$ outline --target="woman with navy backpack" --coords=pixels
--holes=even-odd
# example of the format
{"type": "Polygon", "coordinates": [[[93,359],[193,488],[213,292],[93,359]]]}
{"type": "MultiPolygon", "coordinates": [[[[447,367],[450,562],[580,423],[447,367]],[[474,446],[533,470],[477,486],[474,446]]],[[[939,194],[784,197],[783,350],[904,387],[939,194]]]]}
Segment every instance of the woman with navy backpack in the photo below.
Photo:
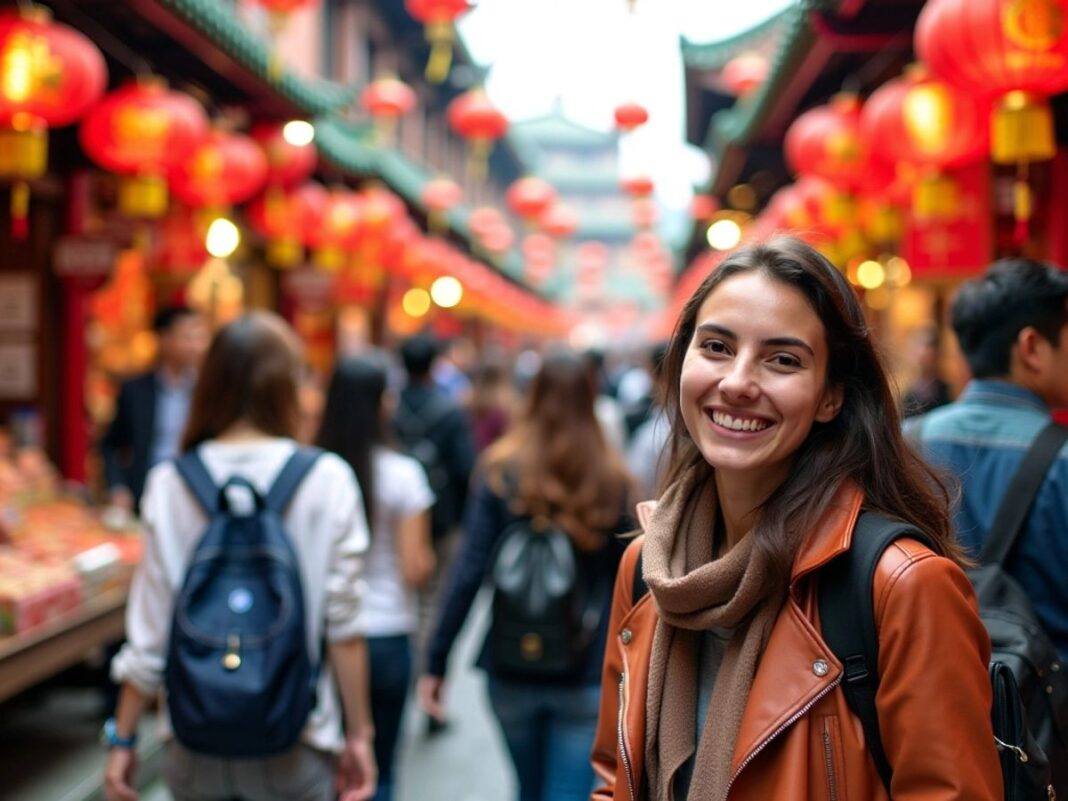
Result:
{"type": "Polygon", "coordinates": [[[145,525],[144,557],[135,574],[127,606],[126,644],[112,663],[112,676],[123,687],[116,715],[104,728],[109,752],[104,776],[107,801],[134,801],[138,723],[146,707],[161,693],[166,750],[162,772],[175,801],[360,801],[374,794],[373,728],[368,715],[366,649],[358,628],[361,558],[369,540],[360,491],[349,465],[336,455],[299,447],[293,437],[299,422],[298,385],[303,364],[297,337],[279,317],[256,311],[222,327],[213,340],[194,392],[180,458],[156,466],[149,475],[140,513],[145,525]]]}
{"type": "Polygon", "coordinates": [[[467,506],[461,547],[452,569],[418,693],[425,712],[442,719],[447,656],[481,585],[487,581],[494,590],[490,629],[477,664],[488,672],[490,700],[515,768],[521,801],[585,801],[594,779],[587,759],[597,719],[599,671],[603,654],[612,580],[625,545],[618,535],[631,527],[627,511],[630,482],[620,456],[607,443],[594,411],[595,387],[584,359],[565,350],[547,355],[528,391],[525,407],[508,432],[485,452],[479,470],[480,479],[467,506]]]}

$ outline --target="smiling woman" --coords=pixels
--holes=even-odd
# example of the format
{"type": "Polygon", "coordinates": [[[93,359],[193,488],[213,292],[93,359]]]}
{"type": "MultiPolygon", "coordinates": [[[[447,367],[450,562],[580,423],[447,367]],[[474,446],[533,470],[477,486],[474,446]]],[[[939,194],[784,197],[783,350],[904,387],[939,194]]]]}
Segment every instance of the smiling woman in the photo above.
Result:
{"type": "Polygon", "coordinates": [[[990,646],[949,530],[947,492],[902,440],[894,401],[857,297],[842,275],[821,255],[797,239],[784,238],[733,252],[701,285],[684,309],[664,361],[665,406],[672,423],[671,463],[659,502],[642,510],[644,534],[629,546],[619,569],[604,667],[600,721],[592,759],[602,783],[594,801],[668,798],[837,800],[880,801],[896,801],[993,801],[1003,793],[990,719],[991,691],[986,669],[990,646]],[[876,762],[843,684],[846,670],[821,628],[818,572],[859,543],[873,542],[889,518],[913,527],[906,532],[877,555],[872,586],[879,653],[877,711],[885,760],[876,762]]]}

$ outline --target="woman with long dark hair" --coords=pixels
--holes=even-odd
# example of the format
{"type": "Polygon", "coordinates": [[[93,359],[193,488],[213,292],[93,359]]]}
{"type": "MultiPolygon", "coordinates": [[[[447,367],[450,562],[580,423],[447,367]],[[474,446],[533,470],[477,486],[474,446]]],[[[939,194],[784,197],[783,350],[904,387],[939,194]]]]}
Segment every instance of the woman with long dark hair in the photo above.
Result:
{"type": "Polygon", "coordinates": [[[599,675],[607,626],[611,582],[624,546],[616,535],[629,527],[625,512],[630,481],[617,453],[607,444],[594,412],[595,389],[584,360],[571,352],[557,352],[545,358],[528,392],[524,408],[506,435],[486,451],[478,470],[480,479],[468,505],[461,548],[453,567],[418,692],[424,708],[433,717],[443,718],[443,685],[448,654],[480,586],[488,575],[494,588],[494,607],[489,632],[477,664],[488,672],[490,701],[501,726],[516,772],[522,801],[570,801],[587,798],[594,779],[587,758],[596,723],[599,675]]]}
{"type": "MultiPolygon", "coordinates": [[[[333,801],[363,801],[374,794],[375,776],[366,688],[366,651],[357,623],[360,602],[360,554],[368,545],[367,527],[358,486],[348,465],[335,455],[318,454],[281,512],[285,532],[300,569],[305,631],[311,664],[322,664],[314,704],[296,746],[270,757],[235,758],[194,751],[169,735],[162,772],[175,801],[284,801],[333,801]]],[[[213,339],[197,381],[181,448],[185,455],[193,451],[217,488],[237,478],[264,497],[299,448],[294,436],[299,422],[298,384],[303,363],[299,340],[279,316],[253,311],[222,327],[213,339]]],[[[133,578],[127,606],[126,643],[111,665],[112,678],[123,686],[117,712],[104,731],[110,748],[104,776],[107,801],[135,801],[135,738],[142,712],[161,692],[168,663],[168,637],[189,562],[210,520],[172,460],[150,470],[141,509],[145,530],[144,556],[133,578]]],[[[231,591],[226,602],[235,614],[249,612],[257,602],[247,589],[231,591]]],[[[249,505],[248,494],[226,492],[228,503],[249,505]]],[[[183,704],[198,703],[198,698],[182,698],[183,704]]],[[[175,699],[165,699],[164,712],[175,699]]],[[[256,659],[247,658],[254,672],[256,659]]]]}
{"type": "Polygon", "coordinates": [[[726,258],[686,303],[666,356],[663,381],[672,428],[670,467],[658,502],[641,510],[644,535],[628,547],[617,578],[603,678],[601,713],[592,761],[601,781],[593,799],[701,799],[743,801],[830,799],[995,801],[1003,794],[990,717],[989,643],[950,528],[946,491],[903,440],[894,398],[857,298],[841,274],[815,250],[793,238],[740,249],[726,258]],[[892,543],[878,560],[872,586],[878,645],[877,720],[891,780],[886,787],[842,686],[844,668],[822,636],[818,597],[821,569],[864,537],[856,522],[863,511],[902,521],[921,531],[929,544],[906,538],[892,543]]]}
{"type": "Polygon", "coordinates": [[[434,571],[434,553],[430,541],[430,509],[435,499],[420,463],[388,447],[385,438],[387,372],[385,364],[372,354],[340,359],[330,382],[318,437],[318,445],[341,456],[353,469],[363,492],[372,539],[363,574],[366,591],[358,623],[369,647],[371,711],[376,734],[375,753],[380,772],[375,801],[390,801],[393,796],[393,761],[412,669],[411,638],[417,627],[415,590],[423,586],[434,571]]]}

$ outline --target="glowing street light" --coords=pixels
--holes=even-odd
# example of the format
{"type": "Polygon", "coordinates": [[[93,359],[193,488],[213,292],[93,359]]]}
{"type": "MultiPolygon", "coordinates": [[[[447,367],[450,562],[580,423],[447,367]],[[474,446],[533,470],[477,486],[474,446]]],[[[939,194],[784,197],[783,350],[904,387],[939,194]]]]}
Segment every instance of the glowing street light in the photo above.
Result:
{"type": "Polygon", "coordinates": [[[463,287],[459,280],[452,276],[442,276],[435,280],[431,286],[430,295],[434,303],[443,308],[453,308],[459,304],[463,296],[463,287]]]}
{"type": "Polygon", "coordinates": [[[283,128],[282,134],[285,141],[289,144],[298,147],[303,147],[309,145],[313,142],[315,135],[315,130],[312,124],[304,120],[293,120],[286,123],[283,128]]]}
{"type": "Polygon", "coordinates": [[[402,308],[405,313],[411,317],[418,318],[427,314],[431,306],[431,298],[428,292],[421,288],[411,288],[402,296],[402,308]]]}
{"type": "Polygon", "coordinates": [[[720,251],[732,249],[740,243],[742,236],[742,229],[734,219],[725,218],[716,221],[708,228],[707,235],[708,244],[713,248],[720,251]]]}
{"type": "Polygon", "coordinates": [[[857,266],[857,283],[865,289],[870,290],[876,289],[882,286],[886,279],[886,272],[883,266],[880,262],[873,260],[866,260],[857,266]]]}
{"type": "Polygon", "coordinates": [[[207,231],[205,244],[209,254],[216,258],[225,259],[232,255],[237,249],[241,241],[240,229],[230,220],[220,216],[212,221],[207,231]]]}

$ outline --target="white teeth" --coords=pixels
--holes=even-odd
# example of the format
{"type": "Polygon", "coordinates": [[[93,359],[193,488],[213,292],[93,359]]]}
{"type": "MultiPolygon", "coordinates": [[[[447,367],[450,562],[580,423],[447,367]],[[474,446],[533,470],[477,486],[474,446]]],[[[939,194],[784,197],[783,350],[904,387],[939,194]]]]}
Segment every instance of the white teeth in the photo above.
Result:
{"type": "Polygon", "coordinates": [[[714,410],[712,414],[713,421],[717,424],[729,429],[739,431],[759,431],[767,428],[769,424],[763,420],[754,419],[736,418],[729,414],[714,410]]]}

